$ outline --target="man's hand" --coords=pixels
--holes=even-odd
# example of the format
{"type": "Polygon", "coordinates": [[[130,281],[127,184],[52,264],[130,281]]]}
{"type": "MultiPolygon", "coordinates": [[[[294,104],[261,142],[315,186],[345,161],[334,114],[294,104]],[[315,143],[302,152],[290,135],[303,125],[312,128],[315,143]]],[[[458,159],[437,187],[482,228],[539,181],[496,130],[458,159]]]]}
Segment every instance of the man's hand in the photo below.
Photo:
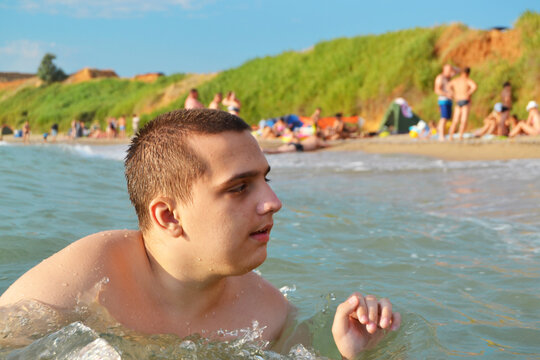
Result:
{"type": "Polygon", "coordinates": [[[335,342],[342,356],[347,359],[353,359],[362,351],[373,346],[381,340],[388,330],[394,331],[399,329],[401,321],[401,317],[399,313],[393,313],[391,304],[389,300],[384,298],[379,300],[373,295],[362,296],[360,293],[354,293],[344,302],[339,305],[336,312],[332,328],[332,331],[335,342]]]}

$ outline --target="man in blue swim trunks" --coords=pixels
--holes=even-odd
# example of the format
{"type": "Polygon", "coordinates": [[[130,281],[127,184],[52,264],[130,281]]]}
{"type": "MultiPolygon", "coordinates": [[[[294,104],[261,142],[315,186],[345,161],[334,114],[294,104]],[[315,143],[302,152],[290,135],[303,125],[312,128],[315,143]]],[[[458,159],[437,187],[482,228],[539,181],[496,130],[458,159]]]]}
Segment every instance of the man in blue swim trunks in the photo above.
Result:
{"type": "Polygon", "coordinates": [[[450,81],[455,72],[454,68],[449,64],[445,64],[443,67],[442,73],[437,76],[435,80],[434,92],[438,95],[438,104],[440,109],[441,115],[437,128],[438,135],[440,141],[444,141],[444,133],[446,121],[452,119],[452,97],[453,95],[448,87],[450,81]]]}

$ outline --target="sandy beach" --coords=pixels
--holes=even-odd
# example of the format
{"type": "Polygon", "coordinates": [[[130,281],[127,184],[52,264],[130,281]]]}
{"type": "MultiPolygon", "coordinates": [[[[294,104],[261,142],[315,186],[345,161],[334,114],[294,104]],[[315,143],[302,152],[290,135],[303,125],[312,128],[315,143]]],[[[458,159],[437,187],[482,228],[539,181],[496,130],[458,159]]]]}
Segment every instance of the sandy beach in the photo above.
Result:
{"type": "MultiPolygon", "coordinates": [[[[493,139],[489,140],[479,139],[467,139],[463,141],[445,142],[440,142],[436,140],[425,140],[413,139],[406,135],[398,135],[382,138],[369,138],[342,140],[330,142],[333,146],[323,151],[361,151],[369,153],[390,154],[410,154],[431,157],[451,161],[498,160],[540,158],[540,137],[522,136],[512,139],[493,139]]],[[[97,145],[117,145],[130,143],[128,138],[101,139],[87,138],[81,138],[73,140],[60,135],[55,143],[97,145]]],[[[262,148],[275,148],[284,143],[279,140],[261,140],[259,142],[262,148]]],[[[39,135],[31,135],[31,144],[44,144],[43,138],[39,135]]],[[[3,140],[9,143],[22,143],[22,139],[11,136],[5,136],[3,140]]]]}
{"type": "MultiPolygon", "coordinates": [[[[452,161],[483,160],[498,160],[540,158],[540,137],[520,137],[513,139],[494,139],[490,140],[472,139],[450,142],[440,142],[436,140],[423,140],[413,139],[406,135],[398,135],[381,138],[370,138],[343,140],[331,142],[333,146],[324,151],[361,151],[369,153],[390,154],[410,154],[430,157],[452,161]]],[[[275,148],[283,143],[278,140],[260,140],[262,148],[275,148]]]]}

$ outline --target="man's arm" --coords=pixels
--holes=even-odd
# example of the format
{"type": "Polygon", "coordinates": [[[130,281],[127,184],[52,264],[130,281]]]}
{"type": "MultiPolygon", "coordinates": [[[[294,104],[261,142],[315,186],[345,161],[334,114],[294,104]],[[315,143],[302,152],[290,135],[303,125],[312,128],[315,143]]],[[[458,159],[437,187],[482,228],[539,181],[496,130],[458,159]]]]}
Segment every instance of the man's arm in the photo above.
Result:
{"type": "Polygon", "coordinates": [[[442,96],[446,96],[442,89],[442,80],[441,75],[438,75],[435,80],[434,87],[434,91],[437,95],[442,96]]]}
{"type": "Polygon", "coordinates": [[[105,267],[103,263],[105,256],[100,252],[101,246],[106,240],[99,234],[94,234],[77,241],[43,261],[25,273],[8,288],[0,297],[0,306],[13,305],[20,301],[29,300],[35,300],[58,309],[72,309],[77,303],[77,298],[80,294],[94,286],[103,276],[102,272],[105,267]]]}
{"type": "Polygon", "coordinates": [[[473,80],[469,79],[468,85],[469,85],[468,97],[470,98],[472,95],[477,89],[477,85],[473,80]]]}

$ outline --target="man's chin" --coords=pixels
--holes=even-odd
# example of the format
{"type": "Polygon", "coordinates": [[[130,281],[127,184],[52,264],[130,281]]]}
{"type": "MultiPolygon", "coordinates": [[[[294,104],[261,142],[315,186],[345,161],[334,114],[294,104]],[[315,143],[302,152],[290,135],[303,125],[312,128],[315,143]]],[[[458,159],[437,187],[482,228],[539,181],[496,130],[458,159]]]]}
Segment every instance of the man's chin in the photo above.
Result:
{"type": "Polygon", "coordinates": [[[257,254],[252,257],[250,262],[249,263],[241,264],[244,266],[239,266],[239,263],[238,265],[233,267],[233,272],[231,275],[237,276],[238,275],[243,275],[248,273],[259,267],[259,266],[263,264],[266,259],[267,255],[266,249],[264,249],[264,253],[262,254],[257,254]]]}

